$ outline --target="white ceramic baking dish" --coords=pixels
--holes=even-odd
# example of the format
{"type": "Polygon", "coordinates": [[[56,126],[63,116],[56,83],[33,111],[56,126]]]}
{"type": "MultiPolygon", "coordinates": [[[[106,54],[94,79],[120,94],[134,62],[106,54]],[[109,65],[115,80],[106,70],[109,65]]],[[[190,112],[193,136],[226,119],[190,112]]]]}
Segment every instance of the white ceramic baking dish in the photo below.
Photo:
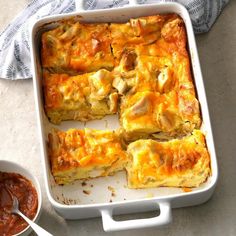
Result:
{"type": "MultiPolygon", "coordinates": [[[[43,165],[46,190],[49,200],[57,212],[66,219],[76,219],[102,216],[103,226],[105,231],[111,231],[132,229],[166,225],[171,222],[171,209],[174,208],[200,204],[206,201],[211,197],[217,181],[218,171],[212,133],[204,87],[199,61],[195,40],[190,18],[188,12],[182,5],[175,3],[161,3],[163,4],[141,5],[132,5],[120,8],[88,11],[84,11],[63,15],[59,15],[47,17],[36,22],[32,28],[31,40],[32,42],[32,48],[31,52],[36,105],[43,165]],[[160,14],[161,13],[177,13],[182,17],[185,23],[187,31],[189,52],[191,58],[192,70],[195,85],[202,112],[203,124],[201,128],[206,135],[206,139],[211,158],[211,163],[212,175],[208,178],[207,182],[189,192],[185,192],[179,188],[156,188],[141,190],[131,190],[126,187],[126,180],[125,173],[121,172],[110,177],[97,178],[86,182],[77,181],[73,184],[65,186],[57,186],[54,181],[50,172],[50,167],[47,155],[47,138],[48,130],[52,127],[45,115],[43,107],[41,67],[40,62],[40,37],[42,32],[57,25],[57,21],[80,15],[80,21],[87,22],[123,22],[127,21],[131,18],[150,15],[160,14]],[[115,221],[113,216],[117,214],[124,214],[136,212],[150,211],[152,210],[161,211],[156,217],[145,219],[138,219],[122,221],[115,221]]],[[[109,116],[101,120],[84,123],[74,121],[64,122],[57,127],[61,129],[89,127],[99,129],[114,129],[119,127],[118,118],[115,116],[109,116]]]]}

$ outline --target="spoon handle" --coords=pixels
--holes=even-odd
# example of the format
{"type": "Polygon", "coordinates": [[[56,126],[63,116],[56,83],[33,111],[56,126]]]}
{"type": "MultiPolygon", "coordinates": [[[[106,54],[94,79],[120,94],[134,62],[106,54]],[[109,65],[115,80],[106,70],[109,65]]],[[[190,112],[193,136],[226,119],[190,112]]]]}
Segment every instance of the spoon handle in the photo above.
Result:
{"type": "Polygon", "coordinates": [[[29,219],[22,213],[19,211],[17,211],[17,215],[18,213],[31,227],[39,236],[54,236],[48,232],[38,225],[29,219]]]}

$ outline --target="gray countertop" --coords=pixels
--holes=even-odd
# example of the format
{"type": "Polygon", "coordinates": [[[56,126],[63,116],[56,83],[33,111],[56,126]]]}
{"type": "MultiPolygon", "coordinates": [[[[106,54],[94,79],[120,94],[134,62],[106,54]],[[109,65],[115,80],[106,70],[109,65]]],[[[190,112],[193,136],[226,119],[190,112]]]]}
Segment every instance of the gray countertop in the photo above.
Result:
{"type": "MultiPolygon", "coordinates": [[[[137,230],[112,233],[112,235],[127,235],[131,236],[152,235],[182,235],[236,235],[236,189],[235,185],[236,181],[236,163],[235,159],[236,147],[236,100],[234,96],[236,95],[236,0],[231,0],[209,33],[202,35],[196,37],[208,101],[218,160],[220,174],[218,183],[212,198],[205,204],[193,207],[182,208],[173,210],[173,223],[162,229],[155,229],[137,230]]],[[[46,196],[40,158],[39,142],[37,130],[36,118],[32,80],[13,81],[0,80],[0,159],[8,159],[19,163],[23,166],[30,169],[38,178],[41,184],[43,195],[43,211],[40,219],[38,223],[56,236],[93,235],[105,235],[102,226],[101,218],[73,221],[67,221],[57,215],[51,206],[46,196]]],[[[0,29],[2,29],[30,1],[24,0],[14,0],[8,1],[0,0],[0,29]]],[[[141,216],[150,216],[146,213],[141,216]]]]}

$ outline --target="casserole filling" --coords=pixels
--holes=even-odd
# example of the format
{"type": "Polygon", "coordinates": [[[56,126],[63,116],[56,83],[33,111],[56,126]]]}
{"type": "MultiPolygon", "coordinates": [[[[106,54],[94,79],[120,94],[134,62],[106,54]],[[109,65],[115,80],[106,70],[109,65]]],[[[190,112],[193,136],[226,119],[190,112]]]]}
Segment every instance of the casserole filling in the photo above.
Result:
{"type": "Polygon", "coordinates": [[[103,68],[110,70],[114,67],[114,60],[110,46],[111,39],[109,31],[109,24],[85,24],[78,22],[73,21],[64,21],[56,28],[43,33],[42,38],[42,48],[41,52],[42,66],[50,71],[54,73],[64,73],[75,74],[96,71],[103,68]]]}
{"type": "Polygon", "coordinates": [[[102,118],[106,115],[119,113],[121,129],[128,141],[143,137],[154,137],[164,139],[181,136],[201,126],[201,121],[198,102],[196,98],[191,75],[189,59],[186,47],[186,33],[182,19],[175,14],[162,15],[143,17],[132,19],[126,23],[94,24],[88,24],[70,21],[62,22],[57,28],[44,33],[42,37],[42,65],[44,69],[44,85],[45,107],[46,113],[52,123],[57,124],[64,120],[75,120],[84,121],[102,118]],[[102,54],[109,59],[97,57],[102,54]],[[107,61],[111,62],[112,66],[107,66],[107,61]],[[78,61],[76,68],[73,60],[78,61]]]}
{"type": "Polygon", "coordinates": [[[123,129],[123,133],[126,139],[130,140],[134,140],[141,137],[146,138],[152,136],[159,139],[169,139],[172,137],[181,137],[191,132],[194,128],[198,128],[200,124],[199,109],[197,100],[188,93],[184,94],[184,101],[188,101],[188,111],[186,106],[182,107],[180,94],[174,90],[168,93],[163,94],[152,92],[138,92],[133,95],[124,97],[121,104],[121,118],[120,118],[123,129]]]}
{"type": "Polygon", "coordinates": [[[173,139],[169,141],[160,142],[149,139],[140,139],[129,144],[127,148],[123,145],[122,137],[111,131],[100,131],[88,129],[82,130],[71,129],[65,132],[54,129],[49,135],[49,155],[51,163],[52,173],[57,184],[67,184],[79,179],[86,179],[104,176],[113,175],[118,171],[127,170],[128,188],[144,188],[164,186],[169,187],[197,187],[206,180],[210,173],[210,158],[206,147],[204,135],[198,130],[194,130],[192,134],[181,139],[173,139]]]}
{"type": "Polygon", "coordinates": [[[204,135],[198,130],[194,130],[192,134],[181,139],[175,139],[165,142],[160,142],[152,140],[139,140],[132,143],[128,146],[127,152],[129,156],[129,161],[127,167],[126,167],[128,175],[128,188],[146,188],[163,186],[170,187],[198,187],[201,183],[205,182],[210,173],[210,158],[206,147],[204,135]]]}
{"type": "Polygon", "coordinates": [[[104,69],[98,71],[74,76],[70,76],[66,74],[51,74],[44,70],[44,86],[45,108],[46,113],[51,122],[58,125],[62,120],[76,120],[85,121],[93,119],[98,119],[110,114],[113,114],[117,112],[118,102],[118,94],[114,88],[112,87],[113,77],[112,73],[104,69]]]}
{"type": "Polygon", "coordinates": [[[60,22],[58,27],[43,33],[42,38],[41,59],[43,70],[43,84],[46,115],[52,123],[57,124],[65,120],[87,121],[102,118],[106,115],[113,114],[118,114],[121,127],[116,132],[92,130],[88,129],[78,130],[73,129],[66,131],[53,130],[49,135],[49,153],[53,175],[57,184],[66,184],[78,179],[84,179],[110,175],[120,170],[127,169],[129,188],[139,188],[163,186],[188,187],[195,187],[205,181],[210,174],[210,161],[204,137],[200,130],[201,122],[200,109],[193,84],[187,47],[187,38],[183,20],[177,14],[164,14],[131,19],[125,23],[82,23],[75,19],[60,22]]]}
{"type": "Polygon", "coordinates": [[[101,131],[89,129],[81,130],[71,129],[66,132],[54,129],[49,135],[49,155],[51,163],[52,173],[57,184],[67,184],[79,179],[84,179],[105,176],[111,175],[118,171],[123,170],[127,163],[128,159],[119,137],[115,132],[109,131],[101,131]]]}

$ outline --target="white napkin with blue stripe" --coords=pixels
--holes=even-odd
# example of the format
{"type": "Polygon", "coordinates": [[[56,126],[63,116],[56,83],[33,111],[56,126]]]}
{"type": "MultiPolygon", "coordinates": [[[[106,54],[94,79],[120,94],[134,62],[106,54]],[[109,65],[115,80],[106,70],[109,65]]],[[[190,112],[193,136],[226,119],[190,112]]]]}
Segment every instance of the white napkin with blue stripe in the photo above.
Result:
{"type": "MultiPolygon", "coordinates": [[[[66,13],[72,12],[76,10],[75,0],[33,0],[6,28],[0,35],[0,78],[11,79],[15,80],[18,79],[26,79],[32,77],[31,69],[30,52],[29,42],[30,26],[34,21],[42,17],[55,14],[66,13]]],[[[139,4],[145,4],[163,2],[178,2],[184,5],[187,9],[189,11],[195,33],[203,33],[209,30],[229,0],[139,0],[139,4]]],[[[84,3],[84,8],[89,10],[93,9],[119,7],[123,6],[129,2],[128,0],[86,0],[84,3]]],[[[76,0],[81,1],[83,0],[76,0]]]]}

